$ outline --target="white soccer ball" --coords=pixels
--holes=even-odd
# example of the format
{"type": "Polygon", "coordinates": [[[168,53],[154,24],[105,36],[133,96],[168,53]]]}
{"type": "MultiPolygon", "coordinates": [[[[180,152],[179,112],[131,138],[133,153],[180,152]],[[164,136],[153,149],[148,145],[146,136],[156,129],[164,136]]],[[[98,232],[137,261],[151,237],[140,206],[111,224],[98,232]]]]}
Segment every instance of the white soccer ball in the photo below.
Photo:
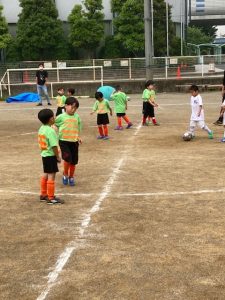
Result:
{"type": "Polygon", "coordinates": [[[183,140],[186,141],[190,141],[192,139],[192,135],[191,132],[185,132],[183,135],[183,140]]]}

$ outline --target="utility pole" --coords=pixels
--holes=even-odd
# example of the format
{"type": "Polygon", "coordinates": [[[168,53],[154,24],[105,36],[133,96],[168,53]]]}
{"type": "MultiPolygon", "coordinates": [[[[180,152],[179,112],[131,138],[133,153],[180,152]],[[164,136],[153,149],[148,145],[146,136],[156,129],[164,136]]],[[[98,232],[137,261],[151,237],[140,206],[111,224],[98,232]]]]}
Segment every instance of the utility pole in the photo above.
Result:
{"type": "Polygon", "coordinates": [[[153,79],[153,74],[152,69],[153,61],[152,57],[153,53],[152,40],[152,1],[154,0],[144,0],[144,12],[145,32],[145,50],[146,70],[146,79],[153,79]]]}

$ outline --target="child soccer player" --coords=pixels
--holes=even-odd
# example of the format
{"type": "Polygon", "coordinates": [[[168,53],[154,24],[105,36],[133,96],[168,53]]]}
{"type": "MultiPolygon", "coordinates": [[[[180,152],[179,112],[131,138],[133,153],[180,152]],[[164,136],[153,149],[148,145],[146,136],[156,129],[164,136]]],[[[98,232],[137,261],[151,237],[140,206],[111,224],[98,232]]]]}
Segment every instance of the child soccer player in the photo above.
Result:
{"type": "Polygon", "coordinates": [[[108,128],[107,124],[109,124],[108,112],[110,112],[110,115],[112,115],[112,110],[109,104],[108,100],[104,99],[103,96],[102,92],[96,92],[95,94],[96,102],[94,103],[93,110],[91,113],[92,114],[95,112],[97,112],[97,122],[99,133],[99,137],[98,135],[97,139],[102,139],[107,140],[109,139],[108,132],[108,128]]]}
{"type": "Polygon", "coordinates": [[[64,162],[64,167],[63,176],[62,180],[64,185],[68,185],[73,186],[75,185],[75,181],[74,177],[76,165],[78,164],[78,153],[79,145],[81,142],[79,135],[81,130],[81,120],[79,116],[76,112],[79,107],[79,101],[74,97],[68,97],[65,103],[65,113],[61,114],[57,117],[55,121],[55,125],[58,129],[59,133],[59,144],[64,162]]]}
{"type": "Polygon", "coordinates": [[[75,94],[75,89],[73,88],[68,88],[67,92],[67,96],[70,97],[76,97],[74,96],[75,94]]]}
{"type": "Polygon", "coordinates": [[[224,135],[222,139],[221,138],[221,142],[223,142],[224,144],[225,140],[225,98],[224,100],[221,107],[221,112],[220,116],[223,122],[224,130],[224,135]]]}
{"type": "Polygon", "coordinates": [[[126,114],[127,106],[127,97],[125,93],[123,91],[122,93],[122,88],[118,85],[116,88],[115,92],[111,95],[111,99],[114,101],[115,107],[114,107],[117,118],[118,125],[116,126],[115,130],[121,130],[123,129],[122,124],[122,118],[124,119],[127,124],[127,126],[126,128],[128,129],[133,125],[126,114]]]}
{"type": "Polygon", "coordinates": [[[58,168],[57,163],[61,161],[58,150],[58,139],[55,130],[50,126],[54,124],[54,114],[52,110],[48,109],[42,109],[38,114],[38,119],[44,124],[40,128],[38,132],[38,140],[42,158],[44,172],[41,178],[41,190],[40,201],[47,201],[47,204],[61,204],[65,202],[55,196],[55,180],[56,172],[58,172],[58,168]]]}
{"type": "Polygon", "coordinates": [[[211,131],[205,123],[204,118],[204,116],[203,103],[201,95],[199,94],[199,90],[197,85],[192,85],[190,88],[191,95],[191,99],[190,102],[192,111],[190,121],[190,131],[193,138],[195,135],[195,127],[198,125],[201,129],[205,130],[208,134],[209,139],[213,139],[213,134],[212,129],[211,131]]]}
{"type": "Polygon", "coordinates": [[[154,107],[158,107],[158,105],[155,101],[155,91],[154,82],[150,80],[146,82],[145,86],[145,90],[144,90],[142,95],[143,103],[143,115],[142,124],[143,126],[147,126],[146,120],[147,118],[150,120],[152,118],[153,125],[158,126],[159,124],[156,120],[155,118],[154,107]]]}
{"type": "Polygon", "coordinates": [[[56,116],[58,116],[58,115],[63,113],[65,110],[65,106],[66,96],[64,94],[64,88],[58,88],[57,92],[58,94],[56,98],[57,102],[57,109],[56,116]]]}

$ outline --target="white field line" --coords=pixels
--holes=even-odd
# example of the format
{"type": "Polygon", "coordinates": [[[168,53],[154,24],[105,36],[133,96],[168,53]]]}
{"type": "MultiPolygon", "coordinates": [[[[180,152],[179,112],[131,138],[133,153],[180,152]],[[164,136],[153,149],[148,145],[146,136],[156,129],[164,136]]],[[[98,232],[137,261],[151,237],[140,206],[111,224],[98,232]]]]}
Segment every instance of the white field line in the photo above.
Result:
{"type": "Polygon", "coordinates": [[[1,138],[9,138],[13,137],[22,136],[30,135],[37,134],[37,132],[26,132],[28,133],[23,133],[9,136],[4,136],[0,137],[1,138]]]}
{"type": "MultiPolygon", "coordinates": [[[[225,193],[225,189],[208,189],[206,190],[182,191],[178,192],[174,191],[150,192],[140,193],[115,193],[114,192],[113,197],[149,197],[162,196],[169,197],[167,196],[186,195],[195,195],[211,193],[225,193]]],[[[39,195],[39,193],[38,192],[20,191],[16,191],[0,189],[0,193],[14,194],[27,195],[39,195]]],[[[81,194],[75,193],[58,193],[59,196],[63,196],[82,197],[92,197],[98,195],[95,193],[79,193],[81,194]]]]}
{"type": "MultiPolygon", "coordinates": [[[[110,193],[113,185],[120,171],[120,169],[125,160],[128,150],[123,155],[121,159],[117,162],[115,167],[112,172],[103,189],[95,203],[92,207],[87,213],[81,223],[79,230],[79,239],[85,238],[84,237],[85,230],[89,227],[91,220],[93,214],[97,213],[100,209],[101,205],[106,198],[110,193]]],[[[58,258],[53,270],[53,271],[48,274],[48,281],[46,286],[40,295],[38,296],[37,300],[45,300],[48,294],[52,288],[56,283],[57,279],[67,262],[73,253],[79,246],[79,242],[75,239],[69,243],[63,251],[58,258]]],[[[137,135],[141,127],[141,123],[136,130],[134,135],[137,135]]]]}

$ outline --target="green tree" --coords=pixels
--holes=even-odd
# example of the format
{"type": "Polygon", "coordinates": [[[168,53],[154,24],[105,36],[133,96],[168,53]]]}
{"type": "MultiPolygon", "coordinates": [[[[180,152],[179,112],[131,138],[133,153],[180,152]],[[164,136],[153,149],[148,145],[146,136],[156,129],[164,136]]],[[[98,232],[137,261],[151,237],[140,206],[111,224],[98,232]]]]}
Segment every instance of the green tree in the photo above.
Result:
{"type": "Polygon", "coordinates": [[[95,57],[96,53],[96,49],[99,45],[104,36],[104,15],[101,11],[103,8],[102,4],[102,0],[84,0],[85,11],[81,5],[75,5],[71,13],[68,18],[70,26],[70,30],[69,39],[71,44],[76,48],[83,49],[84,53],[85,51],[89,57],[95,57]]]}
{"type": "Polygon", "coordinates": [[[3,6],[0,5],[0,45],[1,57],[1,61],[5,60],[4,53],[6,49],[10,44],[12,40],[12,36],[9,33],[8,29],[8,25],[6,21],[5,16],[4,18],[2,12],[3,10],[3,6]]]}
{"type": "Polygon", "coordinates": [[[188,26],[187,33],[187,43],[195,44],[199,44],[210,43],[213,41],[214,37],[209,35],[206,35],[200,28],[193,26],[189,27],[188,26]]]}
{"type": "Polygon", "coordinates": [[[66,57],[66,43],[64,38],[64,34],[62,26],[62,22],[58,18],[58,12],[55,5],[52,0],[20,0],[20,5],[22,10],[19,16],[17,31],[17,46],[21,59],[26,60],[37,60],[54,59],[58,59],[66,57]]]}
{"type": "MultiPolygon", "coordinates": [[[[143,56],[144,54],[145,43],[144,36],[144,0],[112,0],[112,9],[115,16],[114,23],[115,38],[127,51],[127,55],[133,54],[135,56],[143,56]]],[[[153,18],[154,25],[154,56],[165,56],[167,48],[166,41],[166,3],[162,0],[155,0],[153,4],[154,12],[154,20],[153,18]]],[[[169,5],[169,37],[170,45],[178,44],[175,38],[175,29],[173,24],[171,20],[171,8],[169,5]]]]}

